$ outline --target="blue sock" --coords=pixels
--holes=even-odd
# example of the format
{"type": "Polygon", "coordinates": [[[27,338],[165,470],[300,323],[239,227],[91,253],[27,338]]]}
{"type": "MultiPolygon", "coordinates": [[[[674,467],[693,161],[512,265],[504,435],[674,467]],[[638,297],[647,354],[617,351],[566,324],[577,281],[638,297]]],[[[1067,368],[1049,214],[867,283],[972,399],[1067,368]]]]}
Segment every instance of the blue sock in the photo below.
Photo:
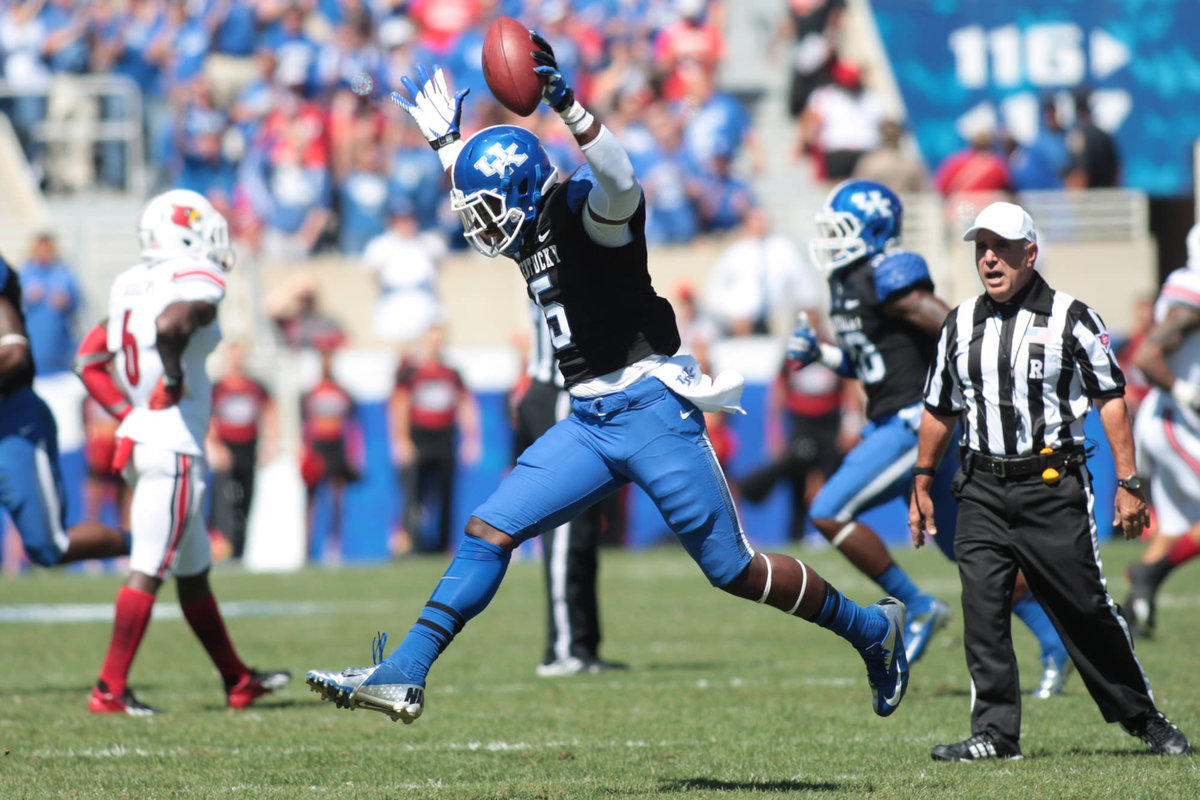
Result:
{"type": "Polygon", "coordinates": [[[917,586],[902,568],[894,564],[874,580],[888,595],[897,598],[907,606],[913,605],[913,601],[923,594],[917,586]]]}
{"type": "Polygon", "coordinates": [[[867,647],[880,639],[886,631],[887,623],[882,616],[871,612],[846,598],[830,584],[826,582],[826,590],[823,605],[813,622],[838,634],[859,649],[867,647]]]}
{"type": "Polygon", "coordinates": [[[501,583],[511,557],[509,551],[473,536],[467,536],[407,636],[370,679],[368,683],[409,683],[423,685],[430,666],[465,624],[488,605],[501,583]]]}
{"type": "Polygon", "coordinates": [[[1045,611],[1031,593],[1027,593],[1020,600],[1013,604],[1013,612],[1030,630],[1036,638],[1040,646],[1043,657],[1052,656],[1061,659],[1066,656],[1066,650],[1057,632],[1045,611]]]}

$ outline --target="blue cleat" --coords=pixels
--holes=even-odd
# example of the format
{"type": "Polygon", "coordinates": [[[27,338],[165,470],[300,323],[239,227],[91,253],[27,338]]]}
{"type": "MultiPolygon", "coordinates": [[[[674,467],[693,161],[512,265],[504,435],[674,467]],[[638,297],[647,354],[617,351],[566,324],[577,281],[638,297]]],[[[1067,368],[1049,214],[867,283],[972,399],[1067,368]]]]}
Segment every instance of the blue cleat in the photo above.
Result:
{"type": "Polygon", "coordinates": [[[908,620],[904,635],[907,661],[911,665],[921,658],[934,634],[946,626],[951,616],[951,608],[943,601],[930,595],[923,595],[909,607],[908,620]]]}
{"type": "Polygon", "coordinates": [[[908,661],[905,651],[903,633],[905,629],[905,606],[901,601],[888,596],[870,607],[877,610],[887,621],[887,628],[882,638],[868,647],[859,651],[867,667],[868,679],[872,692],[873,709],[878,716],[888,716],[894,712],[904,697],[908,681],[908,661]]]}
{"type": "Polygon", "coordinates": [[[382,633],[373,644],[374,665],[370,667],[350,668],[337,672],[313,670],[306,673],[306,682],[312,690],[339,707],[352,710],[359,708],[378,711],[388,716],[393,720],[410,724],[422,715],[424,702],[424,686],[407,682],[407,678],[398,668],[382,660],[382,651],[387,635],[382,633]]]}

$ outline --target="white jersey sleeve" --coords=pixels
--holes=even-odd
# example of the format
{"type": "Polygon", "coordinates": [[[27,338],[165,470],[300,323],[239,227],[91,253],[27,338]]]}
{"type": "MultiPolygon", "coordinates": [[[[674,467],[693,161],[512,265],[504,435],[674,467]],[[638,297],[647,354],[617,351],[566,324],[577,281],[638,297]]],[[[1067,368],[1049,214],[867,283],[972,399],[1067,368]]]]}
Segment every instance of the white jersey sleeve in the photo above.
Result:
{"type": "Polygon", "coordinates": [[[154,412],[148,408],[149,399],[163,372],[163,365],[157,349],[157,320],[166,308],[176,302],[199,301],[218,305],[225,295],[225,278],[216,266],[198,259],[180,258],[135,265],[117,277],[110,294],[107,336],[108,349],[115,354],[114,365],[118,380],[135,408],[121,425],[118,435],[191,455],[203,456],[203,443],[211,412],[211,386],[205,366],[208,356],[220,341],[220,329],[216,320],[194,332],[182,356],[184,396],[175,407],[154,412]]]}

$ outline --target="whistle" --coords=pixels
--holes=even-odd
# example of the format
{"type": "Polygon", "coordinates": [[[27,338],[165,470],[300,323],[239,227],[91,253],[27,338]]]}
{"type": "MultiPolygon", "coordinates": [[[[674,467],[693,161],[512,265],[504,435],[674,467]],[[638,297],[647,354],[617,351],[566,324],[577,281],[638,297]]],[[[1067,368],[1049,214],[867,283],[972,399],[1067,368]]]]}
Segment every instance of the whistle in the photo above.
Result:
{"type": "MultiPolygon", "coordinates": [[[[1054,468],[1048,468],[1043,471],[1042,476],[1043,481],[1049,486],[1056,485],[1060,479],[1060,474],[1058,470],[1054,468]]],[[[1049,454],[1054,452],[1051,448],[1046,447],[1040,451],[1040,454],[1049,454]]]]}

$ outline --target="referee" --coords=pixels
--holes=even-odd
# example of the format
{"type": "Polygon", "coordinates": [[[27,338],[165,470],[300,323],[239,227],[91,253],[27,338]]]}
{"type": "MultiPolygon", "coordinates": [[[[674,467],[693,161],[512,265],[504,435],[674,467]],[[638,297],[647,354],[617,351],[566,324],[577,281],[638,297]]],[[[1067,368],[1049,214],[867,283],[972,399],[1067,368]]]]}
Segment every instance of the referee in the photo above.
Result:
{"type": "Polygon", "coordinates": [[[1106,591],[1099,558],[1090,473],[1087,469],[1083,419],[1094,402],[1113,453],[1118,478],[1115,512],[1126,539],[1138,538],[1147,522],[1147,510],[1136,472],[1132,433],[1123,397],[1125,380],[1109,347],[1109,335],[1094,309],[1050,287],[1034,269],[1038,249],[1033,219],[1019,206],[1001,202],[985,207],[963,238],[975,242],[976,267],[986,292],[962,304],[945,320],[928,376],[909,522],[916,547],[936,532],[930,489],[934,472],[960,419],[963,425],[961,468],[952,486],[959,503],[955,552],[961,580],[966,658],[974,689],[970,739],[932,748],[934,761],[1020,758],[1020,690],[1009,622],[1014,577],[1019,569],[1058,630],[1091,695],[1107,721],[1116,722],[1159,755],[1187,755],[1193,751],[1186,737],[1157,710],[1147,677],[1135,655],[1127,626],[1106,591]]]}

